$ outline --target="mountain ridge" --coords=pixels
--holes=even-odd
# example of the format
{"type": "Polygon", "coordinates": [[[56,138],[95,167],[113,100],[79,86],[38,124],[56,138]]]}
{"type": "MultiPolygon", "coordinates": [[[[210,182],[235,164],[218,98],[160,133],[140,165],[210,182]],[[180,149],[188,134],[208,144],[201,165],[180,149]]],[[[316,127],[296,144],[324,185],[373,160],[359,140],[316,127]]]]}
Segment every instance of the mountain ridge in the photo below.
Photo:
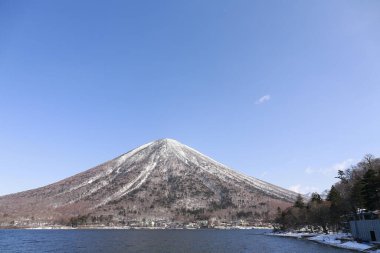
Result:
{"type": "Polygon", "coordinates": [[[285,189],[235,171],[192,148],[172,139],[165,138],[145,144],[95,167],[49,185],[35,189],[8,195],[0,197],[0,222],[5,222],[12,220],[38,220],[46,222],[55,222],[66,220],[72,217],[88,215],[90,217],[112,216],[112,222],[120,222],[157,217],[168,220],[183,220],[188,218],[188,212],[201,212],[205,217],[214,215],[228,219],[233,219],[238,212],[250,212],[260,218],[272,215],[277,207],[286,207],[295,200],[298,194],[285,189]],[[220,215],[227,212],[229,215],[220,215]]]}

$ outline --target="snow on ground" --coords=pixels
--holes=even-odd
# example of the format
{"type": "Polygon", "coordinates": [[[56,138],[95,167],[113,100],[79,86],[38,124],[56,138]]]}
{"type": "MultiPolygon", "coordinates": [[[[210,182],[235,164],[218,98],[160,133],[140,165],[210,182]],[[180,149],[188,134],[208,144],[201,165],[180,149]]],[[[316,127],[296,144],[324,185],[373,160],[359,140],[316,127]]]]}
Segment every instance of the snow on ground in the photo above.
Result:
{"type": "Polygon", "coordinates": [[[306,233],[298,233],[288,232],[286,233],[269,233],[269,234],[277,236],[288,237],[299,238],[299,239],[304,237],[311,236],[315,236],[318,234],[306,233]]]}
{"type": "Polygon", "coordinates": [[[337,245],[342,243],[340,239],[349,236],[349,234],[337,233],[339,234],[329,234],[327,235],[323,234],[308,238],[310,239],[308,240],[317,241],[326,244],[333,245],[337,245]]]}
{"type": "Polygon", "coordinates": [[[313,237],[309,238],[309,240],[321,242],[322,243],[340,247],[343,248],[358,250],[360,251],[369,249],[373,247],[373,246],[368,244],[355,242],[356,241],[349,241],[343,242],[339,239],[344,238],[346,238],[350,236],[350,234],[338,233],[336,234],[320,235],[313,237]]]}
{"type": "Polygon", "coordinates": [[[346,243],[342,243],[341,246],[349,249],[366,250],[372,248],[372,246],[361,243],[353,242],[344,242],[346,243]]]}
{"type": "Polygon", "coordinates": [[[375,246],[367,243],[359,243],[355,241],[350,241],[342,240],[340,239],[345,239],[349,240],[352,239],[350,234],[345,233],[341,233],[321,234],[299,233],[295,233],[290,232],[286,233],[272,233],[272,235],[287,237],[302,238],[320,243],[337,247],[342,248],[360,251],[364,251],[372,253],[380,253],[380,250],[368,251],[371,248],[375,246]]]}

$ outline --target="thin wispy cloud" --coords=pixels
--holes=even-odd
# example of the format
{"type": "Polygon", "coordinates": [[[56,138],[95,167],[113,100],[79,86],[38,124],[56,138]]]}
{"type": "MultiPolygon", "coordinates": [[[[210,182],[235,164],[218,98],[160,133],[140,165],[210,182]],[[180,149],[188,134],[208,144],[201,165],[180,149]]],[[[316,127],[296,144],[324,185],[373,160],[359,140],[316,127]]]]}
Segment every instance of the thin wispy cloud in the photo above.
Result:
{"type": "Polygon", "coordinates": [[[262,104],[269,101],[271,98],[271,96],[269,95],[265,95],[261,97],[254,103],[257,105],[262,104]]]}
{"type": "Polygon", "coordinates": [[[312,192],[318,192],[321,190],[317,187],[311,186],[304,186],[300,184],[296,184],[289,187],[288,189],[297,193],[304,194],[306,194],[312,192]]]}
{"type": "Polygon", "coordinates": [[[326,168],[322,168],[316,169],[309,167],[305,169],[305,173],[310,175],[311,174],[319,174],[327,176],[336,175],[339,169],[340,170],[344,170],[348,168],[354,163],[354,159],[351,159],[351,158],[335,164],[326,168]]]}

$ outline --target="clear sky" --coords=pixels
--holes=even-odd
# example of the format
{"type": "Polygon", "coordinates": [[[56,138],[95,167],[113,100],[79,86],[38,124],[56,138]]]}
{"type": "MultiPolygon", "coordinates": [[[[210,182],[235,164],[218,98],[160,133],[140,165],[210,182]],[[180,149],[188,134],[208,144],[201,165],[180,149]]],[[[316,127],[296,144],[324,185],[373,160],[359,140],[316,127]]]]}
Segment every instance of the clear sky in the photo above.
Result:
{"type": "Polygon", "coordinates": [[[380,157],[380,1],[357,0],[293,1],[212,0],[134,1],[97,1],[1,0],[0,5],[0,195],[43,186],[85,170],[147,142],[166,137],[175,139],[241,172],[287,188],[303,192],[322,191],[330,186],[335,180],[336,171],[358,161],[368,152],[380,157]]]}

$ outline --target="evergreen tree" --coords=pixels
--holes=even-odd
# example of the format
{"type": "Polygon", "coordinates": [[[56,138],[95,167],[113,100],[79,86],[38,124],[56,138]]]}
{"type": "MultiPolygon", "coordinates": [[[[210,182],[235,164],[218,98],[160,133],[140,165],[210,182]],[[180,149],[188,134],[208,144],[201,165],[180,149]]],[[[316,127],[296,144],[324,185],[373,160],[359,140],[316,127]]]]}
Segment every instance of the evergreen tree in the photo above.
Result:
{"type": "Polygon", "coordinates": [[[350,196],[351,207],[353,212],[357,212],[355,211],[359,208],[363,208],[364,206],[363,193],[362,195],[363,184],[361,180],[355,182],[354,183],[351,189],[350,196]]]}
{"type": "Polygon", "coordinates": [[[362,200],[365,208],[369,210],[375,210],[380,207],[380,197],[379,199],[380,188],[379,173],[376,173],[373,169],[369,169],[364,175],[361,181],[361,186],[362,184],[361,190],[362,200]]]}
{"type": "Polygon", "coordinates": [[[327,196],[327,201],[330,202],[329,214],[330,222],[334,227],[334,230],[337,230],[339,226],[341,220],[341,216],[347,213],[348,210],[345,208],[344,201],[339,192],[336,188],[335,186],[332,186],[327,196]]]}
{"type": "Polygon", "coordinates": [[[320,203],[322,202],[322,198],[321,197],[318,193],[314,192],[313,194],[312,192],[311,201],[312,202],[320,203]]]}
{"type": "Polygon", "coordinates": [[[336,203],[338,202],[340,198],[340,194],[337,190],[334,185],[332,185],[330,190],[327,196],[326,200],[331,202],[332,203],[336,203]]]}
{"type": "Polygon", "coordinates": [[[297,198],[294,204],[294,207],[298,208],[302,208],[301,209],[305,207],[305,204],[303,199],[301,195],[302,194],[298,194],[297,198]]]}
{"type": "Polygon", "coordinates": [[[347,176],[345,172],[346,171],[340,170],[338,170],[338,176],[334,177],[340,179],[342,183],[347,183],[348,181],[347,176]]]}

